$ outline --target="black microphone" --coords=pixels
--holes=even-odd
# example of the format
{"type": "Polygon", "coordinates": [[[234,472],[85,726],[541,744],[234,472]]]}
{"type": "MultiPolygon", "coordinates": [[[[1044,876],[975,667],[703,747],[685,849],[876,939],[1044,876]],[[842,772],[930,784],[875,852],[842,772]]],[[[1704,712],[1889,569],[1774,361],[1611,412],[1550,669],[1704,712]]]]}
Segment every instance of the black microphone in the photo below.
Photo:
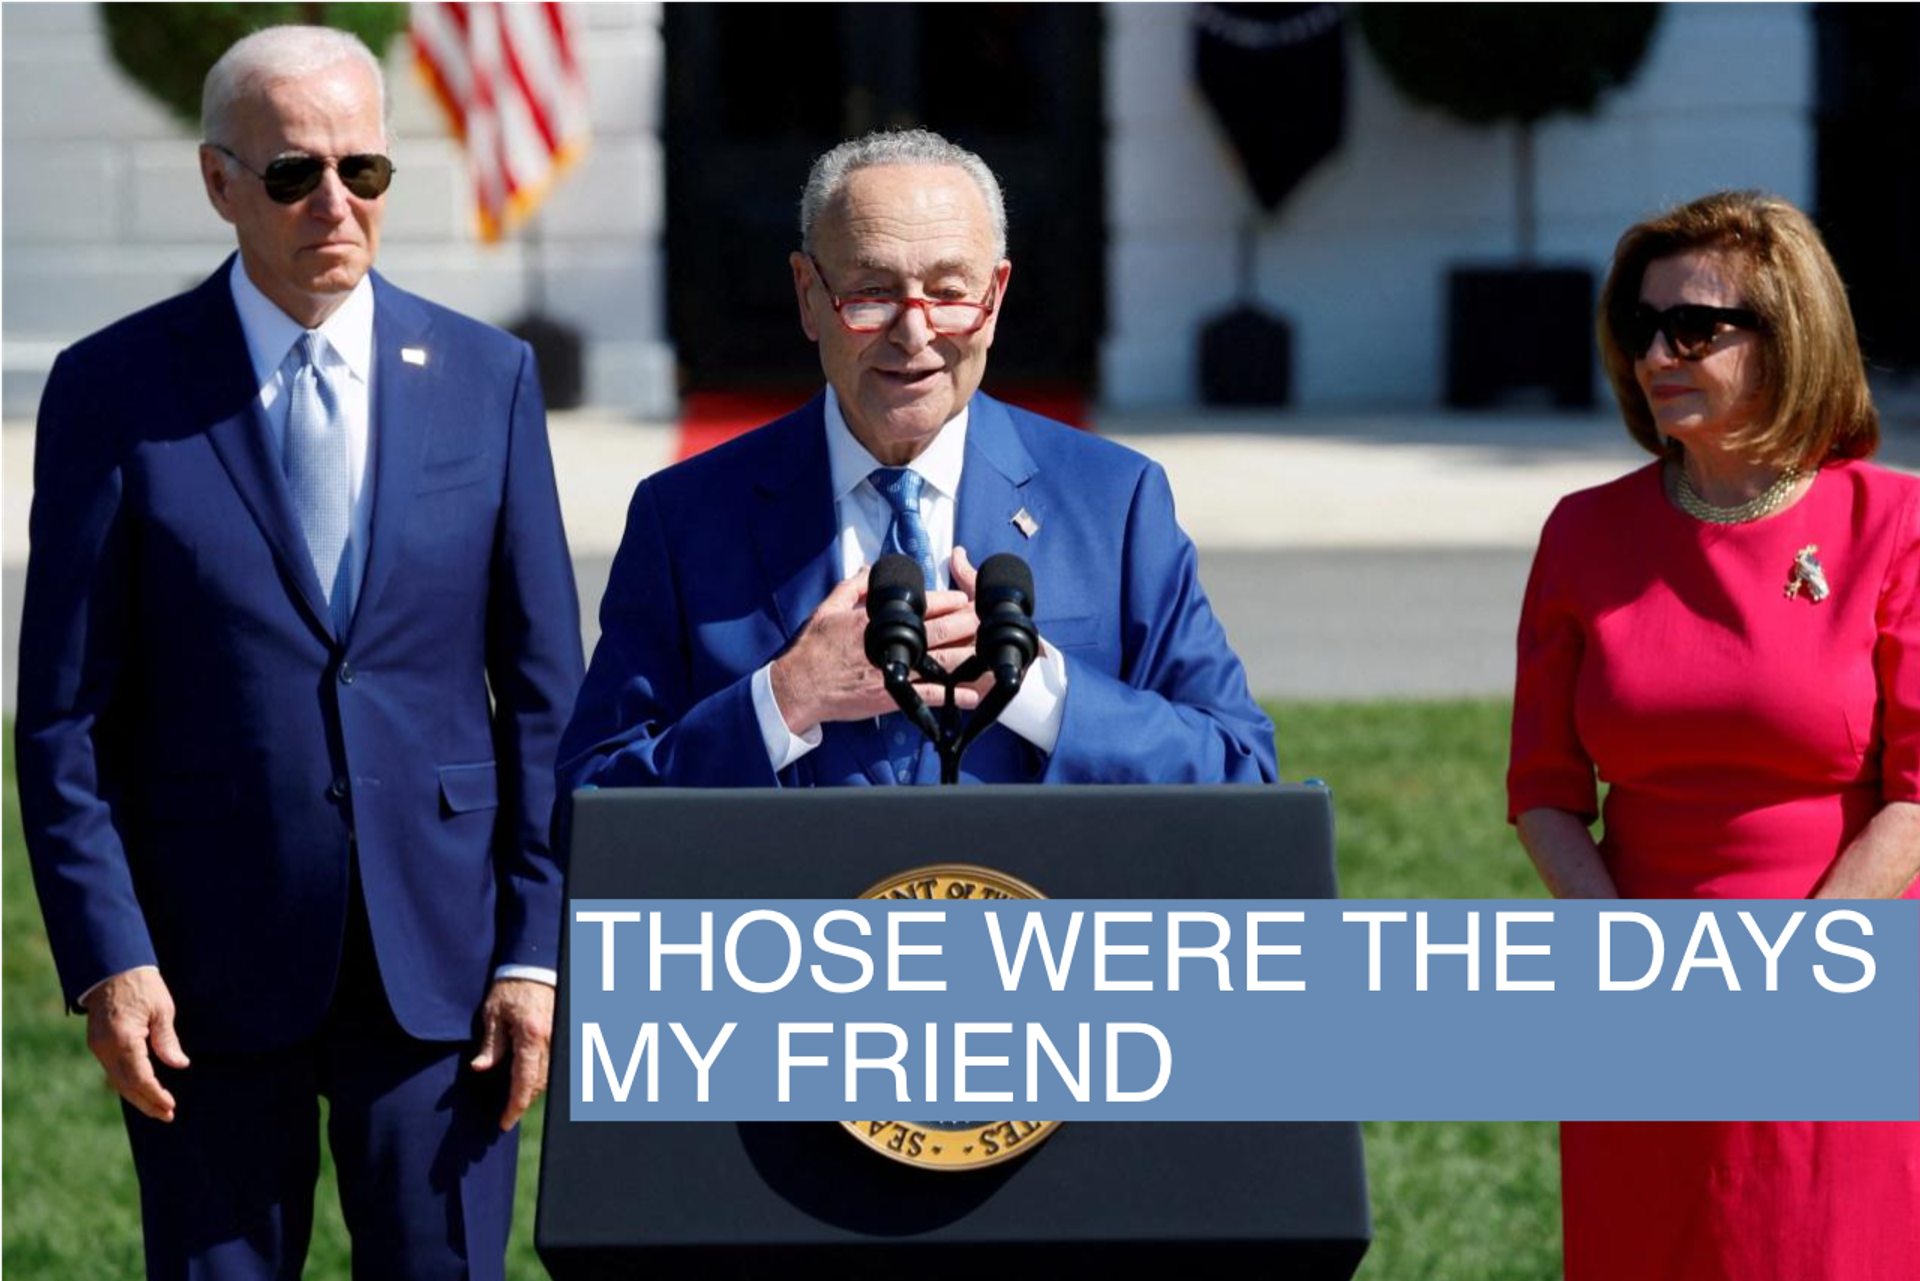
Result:
{"type": "Polygon", "coordinates": [[[991,556],[979,567],[974,604],[979,621],[975,648],[986,669],[994,673],[997,686],[1016,691],[1027,668],[1036,658],[1039,637],[1032,617],[1035,609],[1033,575],[1027,563],[1015,554],[1002,553],[991,556]]]}
{"type": "Polygon", "coordinates": [[[975,584],[974,604],[978,620],[974,655],[953,674],[956,681],[970,681],[990,671],[994,678],[993,688],[982,698],[965,728],[950,746],[943,749],[943,782],[958,783],[960,758],[969,745],[995,723],[1017,693],[1025,671],[1037,655],[1038,637],[1033,619],[1034,589],[1031,568],[1018,556],[1003,553],[989,557],[979,568],[975,584]]]}
{"type": "Polygon", "coordinates": [[[882,556],[874,566],[868,581],[867,606],[869,620],[864,637],[864,648],[869,661],[886,675],[889,686],[906,683],[926,652],[927,640],[924,616],[926,605],[922,569],[914,559],[898,553],[882,556]]]}

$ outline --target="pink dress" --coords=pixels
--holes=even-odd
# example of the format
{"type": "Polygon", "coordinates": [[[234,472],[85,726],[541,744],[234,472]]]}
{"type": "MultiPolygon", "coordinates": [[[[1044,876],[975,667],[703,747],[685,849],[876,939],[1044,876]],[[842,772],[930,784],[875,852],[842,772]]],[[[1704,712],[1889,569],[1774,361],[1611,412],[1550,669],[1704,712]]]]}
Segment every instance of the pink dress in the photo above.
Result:
{"type": "MultiPolygon", "coordinates": [[[[1696,521],[1667,502],[1658,463],[1562,500],[1544,528],[1523,607],[1509,777],[1510,818],[1537,806],[1594,815],[1597,776],[1609,783],[1601,853],[1623,897],[1651,898],[1804,898],[1813,892],[1837,856],[1886,802],[1920,801],[1920,479],[1856,461],[1827,466],[1796,505],[1765,520],[1723,527],[1696,521]],[[1831,594],[1785,593],[1798,550],[1813,545],[1831,594]]],[[[1561,1129],[1566,1271],[1569,1278],[1912,1280],[1920,1275],[1920,1123],[1566,1123],[1561,1129]]],[[[1845,1064],[1835,1064],[1835,1089],[1845,1089],[1845,1064]]]]}

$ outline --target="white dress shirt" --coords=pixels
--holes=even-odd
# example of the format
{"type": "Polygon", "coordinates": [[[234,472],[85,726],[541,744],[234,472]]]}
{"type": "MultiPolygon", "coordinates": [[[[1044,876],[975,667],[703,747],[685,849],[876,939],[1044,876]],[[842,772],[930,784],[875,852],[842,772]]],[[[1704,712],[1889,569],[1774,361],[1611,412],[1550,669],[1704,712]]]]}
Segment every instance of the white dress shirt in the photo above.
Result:
{"type": "MultiPolygon", "coordinates": [[[[890,504],[867,480],[872,471],[882,466],[849,430],[831,385],[825,393],[824,418],[843,579],[877,561],[894,518],[890,504]]],[[[908,466],[924,479],[919,511],[927,533],[940,590],[949,588],[957,502],[965,455],[969,411],[964,408],[908,466]]],[[[1042,644],[1040,654],[998,723],[1049,755],[1054,750],[1063,716],[1068,671],[1060,652],[1042,644]]],[[[770,662],[754,674],[750,691],[768,757],[778,773],[821,744],[824,730],[816,725],[803,736],[792,733],[773,694],[770,662]]]]}

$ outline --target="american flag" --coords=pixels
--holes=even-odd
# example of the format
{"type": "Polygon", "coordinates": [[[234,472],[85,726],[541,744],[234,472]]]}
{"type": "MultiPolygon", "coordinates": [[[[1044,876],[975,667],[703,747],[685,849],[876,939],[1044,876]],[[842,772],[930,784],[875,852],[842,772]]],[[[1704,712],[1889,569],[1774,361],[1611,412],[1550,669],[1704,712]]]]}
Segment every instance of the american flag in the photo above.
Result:
{"type": "Polygon", "coordinates": [[[560,175],[585,152],[590,136],[586,93],[567,5],[555,3],[413,3],[410,15],[410,33],[417,63],[446,111],[469,156],[479,233],[484,241],[497,241],[537,208],[560,175]]]}

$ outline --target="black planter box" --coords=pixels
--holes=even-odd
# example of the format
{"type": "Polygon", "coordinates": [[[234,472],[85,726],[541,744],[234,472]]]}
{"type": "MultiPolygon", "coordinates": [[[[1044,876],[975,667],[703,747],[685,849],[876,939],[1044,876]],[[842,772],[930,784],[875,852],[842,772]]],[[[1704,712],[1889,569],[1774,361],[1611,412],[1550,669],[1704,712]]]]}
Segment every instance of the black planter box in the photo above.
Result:
{"type": "Polygon", "coordinates": [[[1559,408],[1592,408],[1593,402],[1594,336],[1593,332],[1594,286],[1592,273],[1584,268],[1455,268],[1448,274],[1448,353],[1446,403],[1453,408],[1479,408],[1509,402],[1519,393],[1545,391],[1559,408]]]}
{"type": "Polygon", "coordinates": [[[1217,406],[1281,407],[1290,403],[1292,330],[1283,318],[1244,304],[1210,319],[1201,330],[1199,341],[1199,375],[1202,403],[1217,406]]]}
{"type": "Polygon", "coordinates": [[[578,330],[543,314],[531,314],[510,324],[509,331],[529,344],[533,351],[541,381],[545,405],[549,409],[577,409],[584,401],[584,377],[583,340],[578,330]]]}

